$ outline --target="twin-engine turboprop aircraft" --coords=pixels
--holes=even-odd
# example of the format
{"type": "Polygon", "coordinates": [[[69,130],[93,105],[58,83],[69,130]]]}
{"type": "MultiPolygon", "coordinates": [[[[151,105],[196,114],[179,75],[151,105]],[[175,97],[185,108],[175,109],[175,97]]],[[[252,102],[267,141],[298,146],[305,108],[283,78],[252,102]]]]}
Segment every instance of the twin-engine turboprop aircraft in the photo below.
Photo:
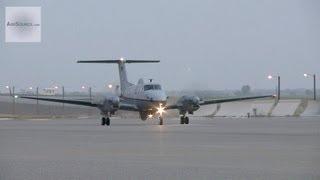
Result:
{"type": "Polygon", "coordinates": [[[21,98],[31,99],[72,104],[99,108],[102,116],[100,124],[110,126],[110,118],[117,110],[138,111],[142,120],[146,120],[150,116],[159,115],[159,124],[163,126],[163,113],[169,109],[176,109],[179,111],[181,124],[189,124],[189,119],[187,114],[193,114],[193,112],[199,109],[201,105],[215,104],[219,103],[252,99],[274,97],[273,95],[246,97],[222,99],[208,100],[201,101],[198,96],[183,96],[178,100],[176,104],[171,105],[167,105],[167,101],[168,97],[160,84],[156,84],[151,81],[145,84],[141,78],[136,85],[128,82],[125,63],[154,63],[161,62],[158,60],[125,60],[121,57],[120,60],[104,60],[82,61],[78,61],[78,63],[113,63],[118,64],[120,80],[120,88],[121,92],[120,96],[107,97],[98,103],[87,101],[44,98],[31,97],[27,96],[22,96],[21,98]]]}

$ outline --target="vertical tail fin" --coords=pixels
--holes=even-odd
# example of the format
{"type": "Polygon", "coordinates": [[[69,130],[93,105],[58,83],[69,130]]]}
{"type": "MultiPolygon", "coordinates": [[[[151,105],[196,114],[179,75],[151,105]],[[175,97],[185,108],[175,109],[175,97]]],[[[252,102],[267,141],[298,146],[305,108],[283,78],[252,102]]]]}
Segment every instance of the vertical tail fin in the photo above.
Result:
{"type": "Polygon", "coordinates": [[[133,85],[132,83],[128,82],[127,73],[125,63],[154,63],[161,62],[158,60],[125,60],[122,58],[119,59],[121,60],[99,60],[86,61],[81,60],[76,62],[81,63],[111,63],[118,64],[119,71],[120,83],[121,94],[123,94],[126,89],[130,86],[133,85]]]}
{"type": "Polygon", "coordinates": [[[125,62],[122,61],[124,60],[120,60],[118,63],[119,75],[120,80],[120,84],[121,96],[125,90],[130,86],[132,85],[132,84],[128,82],[127,73],[126,69],[125,62]]]}

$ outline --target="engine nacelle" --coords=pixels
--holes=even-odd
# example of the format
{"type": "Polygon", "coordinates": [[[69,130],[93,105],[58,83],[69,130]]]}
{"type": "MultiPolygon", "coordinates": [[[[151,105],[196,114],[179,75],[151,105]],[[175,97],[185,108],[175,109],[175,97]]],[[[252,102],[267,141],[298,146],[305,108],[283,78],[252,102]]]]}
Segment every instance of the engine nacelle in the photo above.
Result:
{"type": "Polygon", "coordinates": [[[184,115],[188,112],[190,114],[194,114],[192,113],[200,108],[200,98],[196,96],[182,96],[177,102],[178,107],[179,111],[180,114],[184,115]]]}
{"type": "Polygon", "coordinates": [[[119,108],[120,103],[120,99],[118,97],[114,96],[115,97],[108,97],[104,99],[99,107],[99,108],[101,111],[101,113],[106,114],[111,113],[109,114],[114,114],[119,108]]]}
{"type": "Polygon", "coordinates": [[[143,111],[139,112],[140,118],[141,120],[145,121],[147,119],[148,115],[148,113],[146,112],[141,112],[143,111]]]}

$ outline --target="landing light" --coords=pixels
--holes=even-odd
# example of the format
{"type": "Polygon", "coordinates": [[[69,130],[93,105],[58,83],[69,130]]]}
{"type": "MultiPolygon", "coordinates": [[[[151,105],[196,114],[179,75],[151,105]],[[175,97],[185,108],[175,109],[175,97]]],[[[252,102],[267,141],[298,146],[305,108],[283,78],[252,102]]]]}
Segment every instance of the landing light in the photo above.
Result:
{"type": "Polygon", "coordinates": [[[160,103],[158,108],[157,109],[157,113],[161,114],[160,115],[161,117],[162,115],[165,111],[165,108],[161,106],[163,105],[160,103]]]}
{"type": "Polygon", "coordinates": [[[152,118],[153,116],[154,115],[150,114],[149,113],[148,118],[152,118]]]}

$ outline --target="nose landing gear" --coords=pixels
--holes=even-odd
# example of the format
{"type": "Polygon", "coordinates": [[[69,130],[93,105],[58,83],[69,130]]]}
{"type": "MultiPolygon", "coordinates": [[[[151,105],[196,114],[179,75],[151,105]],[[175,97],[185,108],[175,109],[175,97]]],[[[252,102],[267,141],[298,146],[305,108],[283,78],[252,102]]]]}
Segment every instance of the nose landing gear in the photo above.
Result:
{"type": "Polygon", "coordinates": [[[161,115],[159,118],[159,125],[163,125],[163,117],[161,115]]]}
{"type": "Polygon", "coordinates": [[[105,126],[110,126],[110,119],[108,116],[107,118],[103,117],[102,119],[101,117],[101,126],[107,125],[105,126]]]}
{"type": "Polygon", "coordinates": [[[103,117],[101,119],[101,124],[102,126],[107,125],[105,126],[110,126],[110,119],[108,116],[107,118],[103,117]]]}
{"type": "Polygon", "coordinates": [[[102,126],[107,125],[105,126],[110,126],[110,121],[111,113],[107,112],[109,113],[102,113],[100,114],[104,117],[101,118],[101,124],[102,126]]]}

